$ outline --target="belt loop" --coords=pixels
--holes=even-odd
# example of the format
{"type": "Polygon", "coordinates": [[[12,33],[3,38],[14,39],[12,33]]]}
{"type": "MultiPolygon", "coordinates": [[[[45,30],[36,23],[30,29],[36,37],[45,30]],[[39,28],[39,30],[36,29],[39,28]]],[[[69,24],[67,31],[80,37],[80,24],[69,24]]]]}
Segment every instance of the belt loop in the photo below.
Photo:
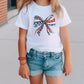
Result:
{"type": "Polygon", "coordinates": [[[31,56],[36,56],[37,52],[34,48],[32,51],[32,53],[33,55],[31,56]]]}
{"type": "Polygon", "coordinates": [[[50,57],[52,57],[53,52],[50,52],[50,57]]]}
{"type": "Polygon", "coordinates": [[[35,52],[35,56],[37,56],[37,49],[35,52]]]}
{"type": "Polygon", "coordinates": [[[33,57],[35,54],[35,50],[33,48],[32,52],[33,50],[32,54],[33,52],[33,57]]]}
{"type": "Polygon", "coordinates": [[[32,57],[34,52],[32,48],[31,47],[30,52],[30,53],[32,57]]]}
{"type": "Polygon", "coordinates": [[[54,52],[51,52],[51,56],[54,56],[54,52]]]}
{"type": "Polygon", "coordinates": [[[51,51],[50,53],[50,58],[51,56],[51,51]]]}

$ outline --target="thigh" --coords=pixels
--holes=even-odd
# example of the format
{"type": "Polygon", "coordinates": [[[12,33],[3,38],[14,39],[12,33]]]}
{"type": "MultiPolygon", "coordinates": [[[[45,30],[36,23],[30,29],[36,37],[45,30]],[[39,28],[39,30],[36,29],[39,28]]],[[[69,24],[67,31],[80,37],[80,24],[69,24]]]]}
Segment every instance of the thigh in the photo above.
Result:
{"type": "Polygon", "coordinates": [[[43,84],[43,72],[42,74],[35,76],[29,76],[30,82],[30,84],[43,84]]]}
{"type": "Polygon", "coordinates": [[[54,76],[56,77],[47,76],[46,74],[45,78],[46,77],[47,84],[62,84],[62,76],[58,77],[54,76]]]}

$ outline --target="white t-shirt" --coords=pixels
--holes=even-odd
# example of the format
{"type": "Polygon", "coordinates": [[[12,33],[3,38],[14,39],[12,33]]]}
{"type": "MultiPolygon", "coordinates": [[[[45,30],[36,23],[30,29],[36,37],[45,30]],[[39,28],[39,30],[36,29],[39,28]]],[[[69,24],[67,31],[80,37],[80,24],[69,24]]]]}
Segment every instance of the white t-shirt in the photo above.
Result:
{"type": "Polygon", "coordinates": [[[61,8],[62,6],[64,13],[64,17],[62,18],[61,16],[58,20],[57,18],[55,14],[56,13],[52,13],[51,6],[52,5],[42,6],[37,4],[36,2],[32,1],[32,3],[28,5],[28,10],[26,14],[26,6],[23,8],[21,10],[15,23],[16,26],[19,27],[24,28],[22,29],[28,30],[27,35],[26,47],[26,51],[29,52],[30,48],[33,48],[39,51],[55,52],[57,53],[62,51],[63,49],[63,45],[61,41],[60,34],[59,36],[60,27],[67,25],[70,23],[71,23],[71,21],[65,8],[61,3],[61,8]]]}

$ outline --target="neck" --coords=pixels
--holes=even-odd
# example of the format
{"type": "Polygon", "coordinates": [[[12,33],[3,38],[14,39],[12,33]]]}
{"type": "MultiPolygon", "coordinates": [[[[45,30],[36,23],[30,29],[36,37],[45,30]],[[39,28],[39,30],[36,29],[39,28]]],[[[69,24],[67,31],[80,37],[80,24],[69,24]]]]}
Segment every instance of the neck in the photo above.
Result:
{"type": "Polygon", "coordinates": [[[40,5],[45,6],[49,5],[50,4],[49,0],[36,0],[35,2],[40,5]]]}

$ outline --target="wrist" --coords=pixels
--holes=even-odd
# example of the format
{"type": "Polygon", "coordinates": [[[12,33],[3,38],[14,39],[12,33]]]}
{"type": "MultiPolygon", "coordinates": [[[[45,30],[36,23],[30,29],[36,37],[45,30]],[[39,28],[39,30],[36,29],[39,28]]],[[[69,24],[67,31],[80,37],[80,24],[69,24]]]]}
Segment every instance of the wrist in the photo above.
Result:
{"type": "Polygon", "coordinates": [[[27,58],[25,57],[18,57],[18,59],[20,63],[20,65],[24,65],[27,64],[27,58]]]}
{"type": "Polygon", "coordinates": [[[26,55],[25,57],[20,57],[19,55],[18,60],[26,60],[27,59],[26,55]]]}
{"type": "Polygon", "coordinates": [[[65,60],[64,63],[67,64],[71,64],[72,63],[71,60],[65,60]]]}
{"type": "Polygon", "coordinates": [[[18,57],[18,60],[21,62],[23,62],[27,60],[27,58],[25,57],[18,57]]]}
{"type": "Polygon", "coordinates": [[[28,60],[19,60],[20,63],[23,63],[27,61],[28,60]]]}
{"type": "Polygon", "coordinates": [[[24,65],[27,64],[27,61],[20,61],[20,65],[24,65]]]}

